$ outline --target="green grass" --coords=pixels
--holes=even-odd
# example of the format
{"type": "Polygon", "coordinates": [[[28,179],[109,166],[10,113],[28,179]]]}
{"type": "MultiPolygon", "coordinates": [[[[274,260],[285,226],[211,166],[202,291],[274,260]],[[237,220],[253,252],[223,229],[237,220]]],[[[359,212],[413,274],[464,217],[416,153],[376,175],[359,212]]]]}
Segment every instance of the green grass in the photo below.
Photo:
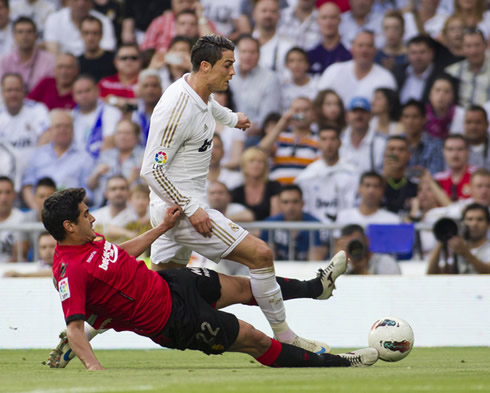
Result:
{"type": "Polygon", "coordinates": [[[163,350],[134,351],[128,350],[96,351],[96,355],[107,370],[102,372],[87,372],[78,360],[74,359],[66,369],[50,369],[40,363],[47,358],[47,350],[0,350],[0,392],[63,393],[145,392],[192,393],[248,392],[287,393],[334,392],[338,393],[431,392],[447,393],[490,392],[490,349],[485,347],[466,348],[415,348],[407,358],[397,363],[388,363],[380,361],[372,367],[363,369],[273,369],[262,366],[247,356],[239,354],[230,354],[209,357],[198,352],[163,350]]]}

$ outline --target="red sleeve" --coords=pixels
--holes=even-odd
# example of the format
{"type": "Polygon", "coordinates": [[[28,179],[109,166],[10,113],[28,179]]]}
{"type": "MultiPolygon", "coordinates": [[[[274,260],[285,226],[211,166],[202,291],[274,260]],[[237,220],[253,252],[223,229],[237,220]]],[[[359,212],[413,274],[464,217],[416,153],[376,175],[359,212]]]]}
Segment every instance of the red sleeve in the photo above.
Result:
{"type": "Polygon", "coordinates": [[[86,271],[80,265],[72,264],[68,264],[66,270],[64,278],[58,281],[58,292],[59,292],[66,323],[67,325],[72,321],[81,319],[86,320],[85,307],[86,292],[88,277],[89,277],[86,271]]]}
{"type": "Polygon", "coordinates": [[[47,79],[42,79],[31,91],[28,95],[27,98],[38,102],[42,102],[43,94],[44,89],[45,91],[45,80],[47,79]]]}

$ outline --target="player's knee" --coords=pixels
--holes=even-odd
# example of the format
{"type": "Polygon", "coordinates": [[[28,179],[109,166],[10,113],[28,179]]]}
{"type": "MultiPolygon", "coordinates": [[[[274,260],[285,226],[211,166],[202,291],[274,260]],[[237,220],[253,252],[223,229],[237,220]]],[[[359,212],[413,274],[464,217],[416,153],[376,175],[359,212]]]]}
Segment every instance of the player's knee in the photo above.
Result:
{"type": "Polygon", "coordinates": [[[257,238],[257,242],[255,250],[255,259],[251,262],[255,265],[254,268],[260,268],[270,266],[273,264],[273,255],[272,251],[268,245],[263,241],[257,238]]]}
{"type": "Polygon", "coordinates": [[[270,344],[270,338],[268,337],[262,332],[256,329],[251,325],[247,323],[242,323],[240,327],[241,344],[243,351],[255,357],[259,357],[269,348],[270,344]]]}

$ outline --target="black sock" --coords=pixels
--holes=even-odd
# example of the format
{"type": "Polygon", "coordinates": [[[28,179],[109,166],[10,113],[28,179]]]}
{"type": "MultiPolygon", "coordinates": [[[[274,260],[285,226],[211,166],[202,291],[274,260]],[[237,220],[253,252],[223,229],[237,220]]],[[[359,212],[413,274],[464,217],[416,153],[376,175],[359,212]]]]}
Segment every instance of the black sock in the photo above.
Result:
{"type": "Polygon", "coordinates": [[[293,345],[281,343],[275,340],[272,340],[271,347],[266,351],[267,352],[256,360],[263,364],[272,367],[349,367],[351,362],[337,355],[329,354],[321,354],[319,355],[294,346],[293,345]]]}
{"type": "Polygon", "coordinates": [[[321,281],[319,277],[309,280],[305,281],[301,281],[296,279],[292,279],[280,277],[276,277],[277,282],[280,286],[284,301],[285,300],[300,298],[316,298],[322,294],[323,288],[321,281]]]}

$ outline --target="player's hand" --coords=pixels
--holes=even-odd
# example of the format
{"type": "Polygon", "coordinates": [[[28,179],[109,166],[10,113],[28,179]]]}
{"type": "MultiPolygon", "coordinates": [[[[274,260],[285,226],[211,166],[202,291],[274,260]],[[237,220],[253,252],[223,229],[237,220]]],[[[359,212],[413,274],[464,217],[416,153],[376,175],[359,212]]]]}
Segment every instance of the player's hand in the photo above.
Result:
{"type": "Polygon", "coordinates": [[[173,228],[175,224],[181,215],[182,211],[181,207],[175,204],[174,205],[168,208],[167,208],[164,219],[163,221],[167,228],[173,228]]]}
{"type": "Polygon", "coordinates": [[[238,112],[237,111],[238,121],[235,127],[240,129],[245,130],[250,127],[251,123],[247,116],[244,113],[238,112]]]}
{"type": "Polygon", "coordinates": [[[212,227],[211,222],[208,215],[204,209],[200,208],[192,215],[189,219],[194,228],[202,235],[205,237],[211,237],[212,233],[212,227]]]}

